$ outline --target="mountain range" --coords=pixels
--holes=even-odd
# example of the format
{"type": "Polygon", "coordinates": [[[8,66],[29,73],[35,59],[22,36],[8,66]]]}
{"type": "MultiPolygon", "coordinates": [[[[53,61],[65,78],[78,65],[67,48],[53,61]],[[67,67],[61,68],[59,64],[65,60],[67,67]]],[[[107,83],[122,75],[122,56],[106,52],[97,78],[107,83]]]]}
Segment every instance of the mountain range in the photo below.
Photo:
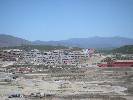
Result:
{"type": "Polygon", "coordinates": [[[67,40],[53,41],[42,41],[38,40],[34,41],[31,41],[16,37],[10,35],[0,34],[0,47],[16,46],[27,45],[46,45],[61,46],[77,47],[84,48],[115,48],[126,45],[133,45],[133,39],[129,38],[121,37],[116,36],[118,37],[97,37],[99,36],[84,38],[72,38],[67,40]]]}
{"type": "Polygon", "coordinates": [[[0,34],[0,47],[4,47],[13,46],[19,46],[25,44],[23,45],[27,44],[25,45],[29,45],[32,43],[30,41],[20,38],[13,36],[4,34],[0,34]]]}

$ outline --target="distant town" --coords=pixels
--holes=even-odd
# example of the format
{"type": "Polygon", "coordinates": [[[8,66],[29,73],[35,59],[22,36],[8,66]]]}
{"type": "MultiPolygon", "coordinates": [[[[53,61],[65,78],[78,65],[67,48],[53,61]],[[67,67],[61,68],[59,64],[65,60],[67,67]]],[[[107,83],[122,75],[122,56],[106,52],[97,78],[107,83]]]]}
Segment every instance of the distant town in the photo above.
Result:
{"type": "Polygon", "coordinates": [[[38,46],[34,46],[26,45],[28,46],[6,47],[2,47],[0,50],[0,96],[2,100],[11,99],[20,99],[26,100],[24,99],[33,100],[31,99],[41,100],[40,98],[48,100],[51,98],[53,100],[57,99],[61,100],[66,98],[66,100],[77,98],[87,98],[101,100],[131,100],[132,96],[132,88],[133,63],[133,54],[130,53],[132,45],[126,46],[121,47],[112,51],[99,50],[92,48],[79,48],[71,47],[59,48],[51,47],[54,49],[40,49],[32,48],[38,46]],[[123,48],[128,49],[128,53],[124,52],[123,53],[123,48]],[[120,53],[121,51],[122,49],[122,53],[120,53]]]}

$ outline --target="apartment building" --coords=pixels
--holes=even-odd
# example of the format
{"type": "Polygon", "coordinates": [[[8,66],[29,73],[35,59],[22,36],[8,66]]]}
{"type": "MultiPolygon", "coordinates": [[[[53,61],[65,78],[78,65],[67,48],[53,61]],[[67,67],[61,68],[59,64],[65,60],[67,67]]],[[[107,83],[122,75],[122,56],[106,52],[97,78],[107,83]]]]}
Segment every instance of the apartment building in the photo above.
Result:
{"type": "Polygon", "coordinates": [[[0,58],[3,60],[12,60],[17,61],[20,57],[22,61],[27,63],[36,64],[54,65],[75,65],[83,63],[84,60],[88,58],[88,55],[82,51],[77,51],[63,50],[65,49],[59,50],[43,51],[43,52],[36,49],[35,49],[28,51],[24,51],[17,49],[12,49],[8,50],[4,50],[0,52],[0,58]]]}
{"type": "Polygon", "coordinates": [[[17,61],[22,55],[22,50],[16,49],[10,49],[8,50],[1,50],[0,53],[0,59],[4,61],[17,61]]]}

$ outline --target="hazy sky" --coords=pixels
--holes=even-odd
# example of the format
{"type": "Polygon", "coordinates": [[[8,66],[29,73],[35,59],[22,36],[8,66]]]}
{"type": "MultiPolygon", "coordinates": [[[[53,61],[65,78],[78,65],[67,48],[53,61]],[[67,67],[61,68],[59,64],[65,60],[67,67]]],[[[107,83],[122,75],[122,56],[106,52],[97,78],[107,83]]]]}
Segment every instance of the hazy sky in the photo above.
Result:
{"type": "Polygon", "coordinates": [[[114,36],[119,36],[132,37],[133,39],[133,0],[0,0],[0,33],[4,33],[24,38],[30,40],[61,40],[71,38],[75,38],[97,36],[107,36],[105,37],[114,36]]]}

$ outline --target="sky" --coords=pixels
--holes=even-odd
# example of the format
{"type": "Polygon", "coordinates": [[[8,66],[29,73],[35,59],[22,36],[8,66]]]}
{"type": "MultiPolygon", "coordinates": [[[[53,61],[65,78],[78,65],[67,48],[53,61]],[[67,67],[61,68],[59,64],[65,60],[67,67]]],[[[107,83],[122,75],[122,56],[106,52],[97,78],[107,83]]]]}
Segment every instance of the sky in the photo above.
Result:
{"type": "Polygon", "coordinates": [[[128,37],[132,37],[133,39],[133,0],[0,0],[0,33],[3,34],[7,34],[23,38],[31,41],[38,40],[48,41],[53,40],[63,40],[71,38],[83,38],[97,36],[108,37],[117,36],[128,37]]]}

